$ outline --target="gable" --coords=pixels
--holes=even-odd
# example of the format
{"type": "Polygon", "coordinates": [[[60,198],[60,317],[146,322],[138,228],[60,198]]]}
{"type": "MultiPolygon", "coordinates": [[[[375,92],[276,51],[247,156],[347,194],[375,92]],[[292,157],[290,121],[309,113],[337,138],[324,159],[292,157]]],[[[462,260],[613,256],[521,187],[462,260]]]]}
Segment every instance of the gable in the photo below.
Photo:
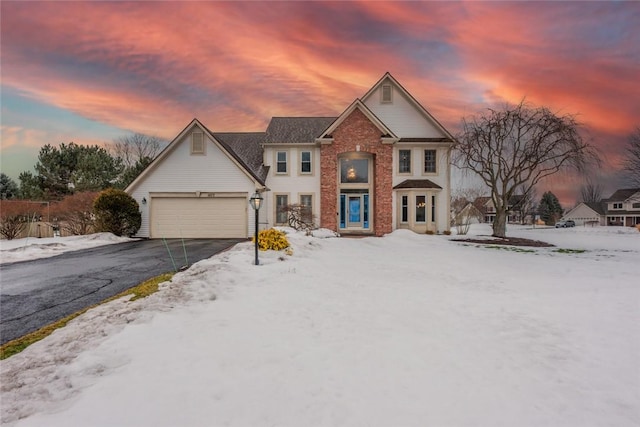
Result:
{"type": "Polygon", "coordinates": [[[384,143],[392,143],[398,140],[397,136],[372,112],[366,106],[360,99],[356,99],[316,140],[325,143],[333,138],[333,132],[339,129],[344,129],[344,123],[356,121],[360,123],[368,122],[375,130],[384,143]]]}
{"type": "Polygon", "coordinates": [[[238,185],[244,187],[252,181],[222,150],[206,133],[204,139],[205,150],[203,155],[191,155],[191,140],[192,130],[181,137],[164,157],[145,177],[139,186],[144,188],[149,192],[220,191],[237,191],[238,185]]]}
{"type": "Polygon", "coordinates": [[[157,175],[167,173],[172,176],[178,173],[182,175],[176,180],[178,189],[172,190],[168,189],[176,187],[169,182],[166,191],[179,191],[184,188],[181,183],[186,183],[192,180],[193,186],[202,181],[199,177],[206,177],[214,172],[226,171],[228,177],[241,177],[263,185],[263,181],[245,164],[240,156],[232,150],[224,141],[218,140],[195,118],[154,160],[124,191],[130,194],[141,185],[145,185],[152,175],[157,180],[157,175]],[[193,154],[191,143],[193,133],[202,134],[204,152],[200,154],[193,154]]]}
{"type": "Polygon", "coordinates": [[[601,214],[595,210],[586,203],[582,202],[565,214],[562,218],[598,218],[601,214]]]}
{"type": "Polygon", "coordinates": [[[363,103],[400,138],[432,138],[453,141],[452,135],[405,90],[388,72],[362,99],[363,103]],[[387,93],[383,93],[388,87],[391,91],[391,102],[386,102],[382,95],[387,96],[387,93]]]}

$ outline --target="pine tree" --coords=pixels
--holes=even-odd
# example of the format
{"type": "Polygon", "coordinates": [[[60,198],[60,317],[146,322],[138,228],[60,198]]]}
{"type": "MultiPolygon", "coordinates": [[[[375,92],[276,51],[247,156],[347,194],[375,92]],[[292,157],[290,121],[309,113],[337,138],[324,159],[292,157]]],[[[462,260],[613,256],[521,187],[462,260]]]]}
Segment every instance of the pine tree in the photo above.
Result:
{"type": "Polygon", "coordinates": [[[549,191],[544,193],[539,204],[539,215],[546,225],[554,225],[557,221],[563,214],[563,210],[556,196],[551,192],[549,191]]]}

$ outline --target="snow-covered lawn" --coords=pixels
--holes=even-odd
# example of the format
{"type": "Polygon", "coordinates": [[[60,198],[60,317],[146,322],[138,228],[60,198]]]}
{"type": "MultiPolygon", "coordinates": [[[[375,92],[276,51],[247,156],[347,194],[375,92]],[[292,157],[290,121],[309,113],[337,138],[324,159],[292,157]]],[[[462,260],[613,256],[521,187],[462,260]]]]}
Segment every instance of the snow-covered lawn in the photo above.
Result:
{"type": "MultiPolygon", "coordinates": [[[[511,226],[508,235],[546,241],[565,249],[586,250],[582,253],[559,253],[556,248],[523,248],[531,253],[449,241],[455,236],[427,236],[399,230],[383,238],[316,238],[291,233],[294,254],[260,253],[262,266],[253,266],[253,246],[246,242],[178,274],[157,293],[137,302],[115,301],[92,310],[20,354],[1,362],[2,422],[18,426],[541,426],[640,426],[640,233],[632,229],[614,228],[531,229],[511,226]]],[[[488,226],[473,227],[473,234],[491,234],[488,226]]]]}
{"type": "Polygon", "coordinates": [[[52,257],[68,251],[77,250],[134,240],[127,237],[118,237],[111,233],[97,233],[89,235],[80,236],[45,238],[28,238],[9,240],[0,239],[0,263],[7,263],[39,258],[52,257]]]}

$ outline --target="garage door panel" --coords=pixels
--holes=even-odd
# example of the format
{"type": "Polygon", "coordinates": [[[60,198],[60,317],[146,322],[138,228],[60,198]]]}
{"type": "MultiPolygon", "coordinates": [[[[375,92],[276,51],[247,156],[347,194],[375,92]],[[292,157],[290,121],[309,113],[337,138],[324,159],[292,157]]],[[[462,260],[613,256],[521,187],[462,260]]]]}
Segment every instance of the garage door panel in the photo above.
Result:
{"type": "Polygon", "coordinates": [[[151,205],[151,238],[157,238],[243,238],[247,236],[247,203],[245,198],[152,198],[151,205]]]}

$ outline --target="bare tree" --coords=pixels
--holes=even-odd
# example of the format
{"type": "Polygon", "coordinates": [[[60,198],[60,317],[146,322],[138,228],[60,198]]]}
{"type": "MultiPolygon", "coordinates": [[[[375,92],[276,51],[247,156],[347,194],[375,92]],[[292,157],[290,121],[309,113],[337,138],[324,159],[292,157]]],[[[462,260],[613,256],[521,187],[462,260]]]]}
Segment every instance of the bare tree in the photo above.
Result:
{"type": "Polygon", "coordinates": [[[522,185],[518,191],[521,197],[516,208],[520,214],[521,224],[527,224],[527,217],[531,216],[532,223],[535,223],[535,213],[536,195],[536,191],[535,187],[530,187],[527,189],[522,185]]]}
{"type": "Polygon", "coordinates": [[[587,164],[594,162],[598,165],[598,157],[594,148],[583,139],[579,132],[579,125],[573,115],[557,115],[545,107],[533,107],[523,100],[518,105],[512,106],[508,105],[502,110],[488,109],[488,113],[468,119],[463,119],[463,129],[456,144],[456,165],[478,175],[491,190],[491,196],[496,212],[493,224],[493,237],[506,237],[507,213],[509,202],[519,188],[525,194],[541,180],[564,169],[573,169],[581,172],[585,170],[587,164]]]}
{"type": "Polygon", "coordinates": [[[0,235],[9,240],[19,237],[27,227],[29,223],[37,220],[41,215],[41,209],[40,205],[28,201],[20,200],[0,200],[0,235]]]}
{"type": "Polygon", "coordinates": [[[282,212],[287,212],[288,222],[289,226],[297,230],[309,231],[316,228],[314,216],[309,207],[301,204],[292,204],[282,207],[282,212]]]}
{"type": "Polygon", "coordinates": [[[93,231],[93,225],[95,221],[93,213],[93,204],[98,194],[97,192],[79,192],[72,195],[67,196],[61,201],[52,206],[51,212],[57,219],[60,223],[60,227],[73,235],[86,235],[93,231]]]}
{"type": "Polygon", "coordinates": [[[623,168],[632,184],[635,185],[640,186],[640,126],[638,126],[634,132],[630,136],[625,152],[625,158],[623,168]]]}
{"type": "Polygon", "coordinates": [[[594,203],[599,202],[602,198],[602,194],[603,190],[602,185],[598,182],[590,178],[588,178],[581,188],[581,201],[587,203],[594,203]]]}
{"type": "Polygon", "coordinates": [[[110,151],[113,156],[121,159],[125,167],[134,167],[140,161],[144,159],[154,159],[159,153],[162,147],[167,142],[159,138],[139,133],[135,133],[130,135],[120,137],[116,139],[110,147],[110,151]]]}
{"type": "Polygon", "coordinates": [[[452,223],[456,228],[457,235],[466,235],[474,218],[479,222],[482,220],[482,212],[472,203],[485,192],[479,187],[474,188],[458,188],[453,192],[451,204],[452,214],[452,223]]]}

